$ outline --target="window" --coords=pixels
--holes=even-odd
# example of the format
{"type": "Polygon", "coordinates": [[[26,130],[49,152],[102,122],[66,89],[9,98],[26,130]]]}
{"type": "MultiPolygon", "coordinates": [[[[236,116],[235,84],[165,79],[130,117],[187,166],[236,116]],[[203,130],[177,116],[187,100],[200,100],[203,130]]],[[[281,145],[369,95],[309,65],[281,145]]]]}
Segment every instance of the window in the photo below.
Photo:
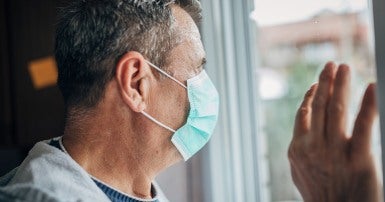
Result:
{"type": "MultiPolygon", "coordinates": [[[[202,1],[204,11],[202,31],[202,35],[208,58],[208,72],[219,90],[221,98],[220,118],[216,131],[209,145],[201,154],[204,201],[295,201],[302,200],[291,179],[287,154],[287,149],[292,136],[292,130],[296,110],[302,100],[304,93],[312,83],[316,82],[320,71],[328,60],[350,64],[352,71],[352,82],[351,103],[349,116],[352,123],[357,111],[364,90],[368,82],[375,81],[374,45],[371,2],[364,0],[328,0],[324,1],[310,0],[244,0],[235,2],[230,0],[202,1]]],[[[373,140],[373,149],[380,166],[381,155],[378,123],[373,140]]]]}
{"type": "MultiPolygon", "coordinates": [[[[251,16],[256,21],[258,35],[256,44],[260,58],[256,78],[259,83],[260,115],[261,128],[260,133],[266,141],[266,153],[259,161],[265,163],[269,172],[261,173],[269,178],[261,187],[267,191],[267,201],[278,201],[301,200],[300,196],[292,182],[287,155],[287,149],[291,139],[295,114],[299,104],[302,100],[304,94],[311,84],[317,81],[317,77],[324,64],[330,60],[347,63],[351,66],[352,74],[352,81],[351,104],[349,113],[350,123],[353,123],[358,108],[365,88],[368,83],[375,81],[374,43],[369,1],[363,0],[348,1],[344,0],[328,0],[324,1],[310,0],[296,0],[292,1],[278,0],[255,0],[255,9],[251,16]]],[[[381,158],[381,151],[378,125],[375,132],[373,149],[379,163],[381,158]]]]}

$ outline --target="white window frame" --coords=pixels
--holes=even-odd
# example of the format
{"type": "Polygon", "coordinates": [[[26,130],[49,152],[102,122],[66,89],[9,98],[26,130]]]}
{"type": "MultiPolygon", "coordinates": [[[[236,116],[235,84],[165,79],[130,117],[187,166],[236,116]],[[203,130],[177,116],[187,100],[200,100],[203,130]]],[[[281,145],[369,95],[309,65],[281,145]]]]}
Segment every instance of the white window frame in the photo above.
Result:
{"type": "MultiPolygon", "coordinates": [[[[378,86],[377,88],[379,111],[380,109],[380,117],[381,137],[382,159],[383,180],[385,183],[385,169],[384,165],[385,161],[385,153],[384,155],[385,149],[385,37],[384,39],[385,33],[385,24],[383,21],[385,18],[385,14],[383,10],[385,7],[385,0],[372,0],[373,7],[372,5],[373,11],[373,17],[375,36],[375,50],[376,56],[377,78],[377,82],[378,86]]],[[[383,193],[385,193],[385,189],[383,186],[383,193]]]]}

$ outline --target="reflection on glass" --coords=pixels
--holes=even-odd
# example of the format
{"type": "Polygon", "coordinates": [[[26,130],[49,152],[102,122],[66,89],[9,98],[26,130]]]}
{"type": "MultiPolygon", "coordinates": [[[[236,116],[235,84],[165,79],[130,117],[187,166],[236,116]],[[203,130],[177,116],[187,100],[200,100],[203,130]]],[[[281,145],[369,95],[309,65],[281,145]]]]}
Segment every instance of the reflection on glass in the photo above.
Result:
{"type": "MultiPolygon", "coordinates": [[[[291,1],[281,0],[255,0],[255,11],[251,14],[257,24],[258,37],[257,44],[260,61],[260,66],[256,69],[259,86],[259,95],[262,110],[259,116],[262,123],[260,130],[266,145],[261,145],[260,148],[266,148],[263,156],[259,160],[265,169],[259,169],[264,180],[261,184],[264,201],[279,201],[302,200],[291,180],[289,165],[287,158],[287,149],[291,139],[295,113],[304,93],[310,85],[316,81],[319,73],[325,63],[330,60],[350,64],[352,71],[352,85],[350,113],[350,124],[352,123],[360,103],[363,92],[368,82],[373,82],[375,78],[374,58],[370,2],[363,0],[295,0],[291,1]]],[[[375,131],[373,149],[379,162],[380,158],[379,131],[378,126],[375,131]]],[[[351,131],[351,124],[348,131],[351,131]]]]}

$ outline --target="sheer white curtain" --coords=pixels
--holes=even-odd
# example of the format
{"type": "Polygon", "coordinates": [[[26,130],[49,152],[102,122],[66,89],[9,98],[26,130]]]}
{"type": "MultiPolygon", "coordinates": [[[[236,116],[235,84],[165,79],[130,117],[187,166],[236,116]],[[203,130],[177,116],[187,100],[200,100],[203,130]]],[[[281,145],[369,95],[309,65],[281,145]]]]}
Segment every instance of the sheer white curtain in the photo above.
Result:
{"type": "Polygon", "coordinates": [[[253,24],[249,16],[253,8],[253,0],[202,0],[203,14],[202,36],[206,51],[208,62],[206,66],[208,73],[217,87],[220,95],[220,113],[218,126],[210,142],[201,155],[204,201],[260,201],[263,194],[260,190],[260,176],[258,172],[260,165],[258,160],[261,153],[258,146],[258,126],[257,94],[254,70],[256,65],[255,39],[256,35],[253,24]]]}

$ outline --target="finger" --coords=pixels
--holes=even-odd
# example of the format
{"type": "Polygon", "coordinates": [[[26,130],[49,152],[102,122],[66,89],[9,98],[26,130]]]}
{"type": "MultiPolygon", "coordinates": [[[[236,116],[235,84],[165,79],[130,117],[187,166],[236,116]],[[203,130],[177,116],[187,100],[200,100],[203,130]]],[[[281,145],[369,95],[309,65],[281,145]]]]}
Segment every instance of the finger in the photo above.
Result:
{"type": "Polygon", "coordinates": [[[332,89],[332,83],[334,79],[336,65],[332,62],[328,62],[325,66],[324,70],[320,74],[318,86],[312,105],[312,114],[311,127],[315,136],[311,138],[315,140],[313,141],[319,142],[323,137],[324,132],[325,128],[325,113],[327,105],[332,89]]]}
{"type": "Polygon", "coordinates": [[[344,64],[339,66],[337,72],[336,77],[334,81],[333,92],[330,101],[328,105],[327,123],[327,127],[325,135],[328,141],[337,142],[343,139],[345,136],[347,118],[346,113],[347,115],[347,109],[349,100],[350,74],[349,67],[344,64]]]}
{"type": "Polygon", "coordinates": [[[306,134],[309,132],[311,124],[311,106],[318,84],[313,84],[307,92],[304,97],[304,99],[301,104],[297,112],[295,120],[294,129],[294,136],[306,134]]]}
{"type": "Polygon", "coordinates": [[[375,90],[375,84],[370,84],[366,90],[362,103],[360,111],[356,119],[353,132],[352,139],[351,138],[352,150],[353,152],[364,153],[369,153],[370,151],[371,136],[372,128],[373,124],[378,112],[377,110],[375,90]]]}

